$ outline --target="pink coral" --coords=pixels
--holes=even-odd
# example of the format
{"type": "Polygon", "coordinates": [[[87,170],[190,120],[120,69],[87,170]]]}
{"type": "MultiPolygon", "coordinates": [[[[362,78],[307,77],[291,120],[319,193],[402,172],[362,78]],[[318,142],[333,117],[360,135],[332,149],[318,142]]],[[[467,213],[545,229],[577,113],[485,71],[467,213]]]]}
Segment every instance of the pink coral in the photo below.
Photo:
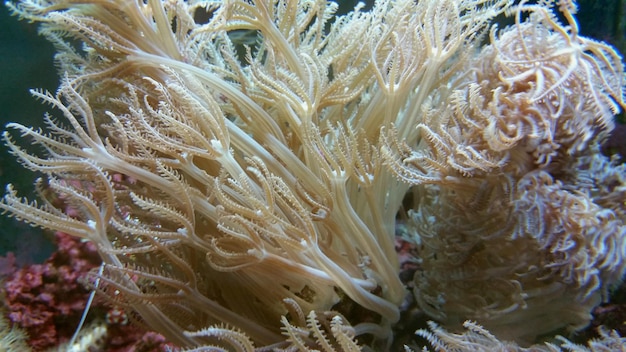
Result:
{"type": "Polygon", "coordinates": [[[176,351],[173,345],[167,342],[163,336],[154,332],[147,332],[141,328],[130,325],[114,325],[109,327],[106,344],[106,351],[113,352],[153,352],[176,351]]]}
{"type": "Polygon", "coordinates": [[[8,315],[10,320],[26,330],[29,336],[29,343],[34,350],[40,350],[57,345],[61,341],[69,338],[72,334],[85,307],[89,292],[77,282],[79,278],[93,268],[99,266],[100,260],[95,247],[92,243],[84,242],[62,233],[55,233],[58,249],[51,257],[42,264],[31,265],[18,270],[8,277],[4,286],[8,315]]]}
{"type": "MultiPolygon", "coordinates": [[[[85,242],[66,234],[58,232],[54,235],[58,249],[42,264],[31,265],[20,269],[15,268],[15,257],[11,252],[4,258],[0,258],[0,273],[8,276],[3,288],[6,299],[5,303],[9,319],[27,332],[29,336],[28,343],[35,351],[41,351],[68,341],[74,333],[87,302],[89,291],[80,284],[80,279],[90,271],[100,265],[101,261],[94,245],[90,242],[85,242]]],[[[163,336],[150,332],[146,332],[140,328],[134,326],[109,322],[107,335],[101,345],[106,347],[107,351],[125,352],[150,351],[164,351],[167,344],[163,336]]],[[[105,302],[96,299],[92,305],[92,312],[103,317],[107,311],[115,310],[105,306],[105,302]]]]}

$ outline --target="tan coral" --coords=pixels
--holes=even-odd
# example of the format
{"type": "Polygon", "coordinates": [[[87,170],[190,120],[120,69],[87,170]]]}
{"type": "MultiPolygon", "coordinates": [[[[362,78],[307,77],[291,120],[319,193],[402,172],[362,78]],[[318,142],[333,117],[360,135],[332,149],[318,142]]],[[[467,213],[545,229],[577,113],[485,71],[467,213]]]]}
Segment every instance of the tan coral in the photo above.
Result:
{"type": "Polygon", "coordinates": [[[416,296],[421,307],[442,322],[459,326],[466,318],[476,319],[499,337],[531,342],[539,335],[565,327],[574,330],[584,327],[589,321],[591,308],[607,298],[609,290],[624,274],[622,241],[625,235],[622,166],[617,166],[599,153],[597,144],[612,126],[613,111],[623,104],[623,68],[615,51],[603,44],[579,36],[569,6],[561,6],[569,25],[565,28],[546,8],[529,5],[518,9],[516,25],[498,34],[492,30],[491,45],[485,47],[477,57],[476,81],[448,96],[451,107],[432,110],[421,128],[423,137],[422,148],[405,151],[407,156],[398,163],[404,180],[413,178],[416,207],[412,213],[417,242],[421,245],[421,266],[415,278],[416,296]],[[522,21],[520,15],[530,11],[528,20],[522,21]]]}

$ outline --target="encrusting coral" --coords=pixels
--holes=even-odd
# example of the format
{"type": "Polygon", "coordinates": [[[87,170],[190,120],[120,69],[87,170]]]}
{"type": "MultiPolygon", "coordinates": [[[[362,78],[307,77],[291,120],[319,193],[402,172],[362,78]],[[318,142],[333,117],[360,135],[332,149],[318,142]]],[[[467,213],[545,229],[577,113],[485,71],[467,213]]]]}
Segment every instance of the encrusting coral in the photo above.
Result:
{"type": "MultiPolygon", "coordinates": [[[[81,283],[81,279],[88,274],[90,270],[98,268],[100,263],[98,252],[93,244],[62,233],[55,233],[55,242],[58,249],[42,264],[27,265],[21,268],[13,267],[7,277],[2,280],[0,290],[3,300],[2,318],[7,317],[6,332],[15,331],[24,331],[24,338],[23,349],[16,344],[14,348],[3,348],[0,341],[0,351],[27,351],[26,343],[33,351],[84,351],[92,348],[114,352],[136,350],[167,351],[163,337],[151,332],[147,332],[135,326],[125,324],[123,311],[109,307],[101,300],[89,301],[90,293],[81,283]],[[87,305],[90,313],[86,326],[72,343],[72,339],[87,305]]],[[[5,328],[0,319],[0,332],[5,328]]]]}
{"type": "Polygon", "coordinates": [[[45,175],[38,183],[40,204],[21,199],[10,185],[0,208],[31,224],[60,231],[93,242],[105,264],[101,275],[92,272],[91,287],[129,313],[132,322],[147,325],[181,347],[220,346],[242,350],[261,347],[292,350],[388,348],[408,292],[399,278],[399,261],[394,245],[397,223],[402,222],[404,239],[417,245],[414,295],[420,309],[452,330],[466,319],[475,319],[499,337],[530,345],[539,336],[564,328],[576,329],[588,323],[591,311],[622,278],[626,265],[625,169],[600,154],[598,144],[613,127],[613,117],[624,104],[624,74],[620,56],[610,46],[579,35],[573,2],[564,0],[515,5],[503,0],[378,0],[368,12],[360,5],[347,15],[335,16],[337,4],[323,0],[132,1],[124,0],[28,0],[9,5],[20,17],[41,23],[41,32],[58,47],[57,62],[64,77],[56,94],[34,90],[33,96],[57,109],[59,117],[45,116],[45,131],[10,123],[3,139],[24,166],[45,175]],[[515,24],[500,30],[491,22],[500,13],[515,17],[515,24]],[[38,146],[41,153],[30,153],[15,142],[14,133],[38,146]]]}
{"type": "Polygon", "coordinates": [[[55,236],[58,249],[46,262],[17,269],[3,282],[2,287],[5,309],[10,322],[24,330],[28,335],[28,343],[34,350],[39,351],[58,345],[61,340],[69,338],[76,329],[78,319],[85,308],[88,292],[79,281],[80,277],[86,274],[90,269],[98,267],[99,259],[95,246],[91,243],[81,243],[76,239],[60,233],[55,236]]]}

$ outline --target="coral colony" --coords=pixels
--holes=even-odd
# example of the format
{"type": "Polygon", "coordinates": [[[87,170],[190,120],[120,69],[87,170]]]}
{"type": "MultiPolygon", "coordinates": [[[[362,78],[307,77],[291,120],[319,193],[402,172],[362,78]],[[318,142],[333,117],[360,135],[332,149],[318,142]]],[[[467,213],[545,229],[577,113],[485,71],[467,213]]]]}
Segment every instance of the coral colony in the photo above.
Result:
{"type": "MultiPolygon", "coordinates": [[[[63,233],[55,233],[55,239],[58,249],[51,257],[42,264],[30,265],[20,269],[14,268],[4,283],[5,307],[8,319],[23,330],[26,334],[25,340],[34,351],[45,351],[69,341],[75,332],[86,306],[90,306],[92,312],[97,312],[102,321],[94,321],[82,331],[81,338],[67,347],[67,351],[84,351],[88,348],[79,348],[81,341],[90,340],[87,347],[106,346],[106,351],[166,351],[163,337],[128,324],[125,312],[117,307],[109,307],[100,299],[89,304],[89,293],[81,282],[81,278],[100,265],[100,258],[94,245],[63,233]],[[96,331],[107,332],[100,337],[96,331]]],[[[26,351],[25,347],[5,349],[0,341],[0,351],[26,351]]]]}
{"type": "MultiPolygon", "coordinates": [[[[25,0],[8,4],[17,16],[40,24],[40,32],[57,46],[56,62],[63,78],[56,93],[32,90],[34,97],[52,108],[43,131],[11,122],[3,136],[13,155],[26,167],[43,175],[36,185],[41,197],[35,202],[21,198],[9,184],[0,206],[7,215],[84,240],[102,260],[81,280],[115,311],[108,316],[145,326],[178,347],[196,349],[339,351],[434,348],[438,350],[519,349],[535,344],[535,350],[609,350],[625,342],[616,332],[600,330],[600,339],[582,348],[561,337],[588,325],[592,309],[608,299],[611,289],[620,283],[626,267],[626,167],[600,153],[600,144],[612,130],[614,117],[624,106],[624,67],[613,47],[578,34],[575,3],[566,0],[516,4],[502,0],[378,0],[369,11],[360,5],[346,15],[336,16],[337,3],[321,0],[140,0],[25,0]],[[398,346],[398,326],[409,326],[411,306],[435,322],[417,332],[424,340],[398,346]],[[500,29],[492,22],[497,15],[510,16],[512,25],[500,29]],[[409,266],[415,273],[408,283],[399,275],[409,266]],[[20,144],[39,145],[39,152],[29,153],[20,144]]],[[[38,300],[54,299],[54,290],[40,293],[38,300]]]]}

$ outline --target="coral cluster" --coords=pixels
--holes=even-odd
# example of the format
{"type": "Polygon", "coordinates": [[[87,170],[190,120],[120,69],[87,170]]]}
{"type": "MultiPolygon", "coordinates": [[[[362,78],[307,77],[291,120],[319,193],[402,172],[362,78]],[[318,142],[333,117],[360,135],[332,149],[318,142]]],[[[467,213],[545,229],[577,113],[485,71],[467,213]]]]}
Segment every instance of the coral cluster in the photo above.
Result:
{"type": "Polygon", "coordinates": [[[23,329],[28,334],[28,343],[34,350],[41,350],[58,345],[62,341],[71,337],[77,327],[78,323],[87,303],[88,291],[78,280],[92,269],[98,267],[100,263],[100,259],[93,243],[83,242],[68,235],[57,233],[56,238],[58,249],[45,263],[32,265],[19,269],[7,278],[3,286],[5,298],[6,312],[10,321],[23,329]]]}
{"type": "Polygon", "coordinates": [[[107,351],[165,351],[166,342],[162,336],[124,323],[118,319],[107,319],[113,310],[100,300],[95,300],[91,305],[90,321],[102,321],[102,323],[92,323],[92,327],[83,328],[80,335],[84,340],[88,338],[89,342],[83,342],[84,347],[80,347],[80,338],[71,345],[66,345],[79,327],[80,319],[89,303],[89,290],[80,282],[91,270],[100,266],[100,258],[93,244],[62,233],[55,233],[55,239],[58,249],[42,264],[35,264],[15,269],[3,282],[4,312],[14,329],[20,328],[27,334],[26,343],[34,351],[42,351],[51,349],[63,344],[68,351],[83,351],[89,348],[103,348],[107,351]],[[92,335],[98,329],[102,331],[96,339],[92,335]]]}
{"type": "Polygon", "coordinates": [[[412,150],[398,163],[402,178],[413,178],[418,186],[413,188],[414,210],[410,211],[409,225],[417,236],[421,266],[415,278],[416,294],[420,307],[447,326],[460,325],[465,319],[475,319],[499,337],[533,342],[536,337],[564,327],[575,330],[585,327],[589,322],[591,309],[607,297],[611,285],[621,280],[624,272],[624,240],[626,236],[626,166],[610,160],[599,152],[599,145],[613,125],[613,115],[623,103],[621,58],[608,46],[580,36],[569,5],[562,3],[561,10],[569,22],[563,26],[544,8],[533,6],[517,12],[515,25],[499,32],[492,30],[490,44],[482,48],[467,84],[446,97],[445,102],[427,114],[418,126],[423,136],[423,147],[412,150]],[[528,19],[522,20],[523,12],[528,12],[528,19]]]}
{"type": "MultiPolygon", "coordinates": [[[[367,11],[360,5],[347,15],[335,16],[336,3],[323,0],[142,0],[24,0],[10,6],[16,14],[41,24],[41,32],[58,47],[57,61],[64,77],[56,94],[34,90],[33,95],[58,111],[45,117],[45,131],[11,123],[3,139],[23,165],[44,175],[37,183],[42,202],[28,202],[9,185],[0,209],[31,224],[61,231],[88,241],[103,261],[102,273],[92,270],[86,281],[133,322],[147,325],[181,347],[220,346],[227,349],[354,350],[366,346],[380,351],[389,347],[408,294],[413,295],[420,309],[452,330],[466,319],[475,319],[499,337],[527,344],[559,329],[576,329],[588,323],[591,309],[602,301],[626,271],[626,170],[599,153],[599,143],[613,127],[613,117],[624,105],[624,68],[614,48],[579,35],[573,2],[565,0],[514,5],[504,0],[379,0],[367,11]],[[410,294],[400,277],[400,265],[417,270],[410,294]],[[501,30],[490,23],[500,14],[514,17],[516,23],[501,30]],[[394,241],[400,220],[403,232],[400,259],[394,241]],[[20,146],[15,134],[39,147],[34,153],[20,146]]],[[[499,342],[479,329],[487,344],[499,342]]]]}

